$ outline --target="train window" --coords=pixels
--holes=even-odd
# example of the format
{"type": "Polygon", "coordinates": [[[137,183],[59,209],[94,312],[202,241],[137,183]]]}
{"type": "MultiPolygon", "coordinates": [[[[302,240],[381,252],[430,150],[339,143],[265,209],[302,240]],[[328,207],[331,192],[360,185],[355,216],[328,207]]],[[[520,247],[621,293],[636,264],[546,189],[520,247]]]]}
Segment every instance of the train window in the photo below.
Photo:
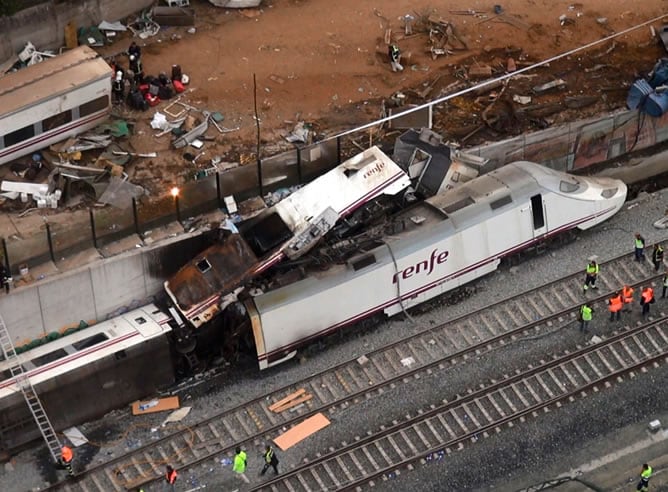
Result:
{"type": "Polygon", "coordinates": [[[376,263],[376,259],[373,254],[369,254],[353,261],[351,261],[351,265],[355,271],[357,271],[375,263],[376,263]]]}
{"type": "Polygon", "coordinates": [[[30,125],[5,135],[4,136],[4,143],[5,147],[9,147],[31,138],[35,136],[34,125],[30,125]]]}
{"type": "Polygon", "coordinates": [[[211,265],[206,258],[203,258],[203,259],[196,263],[196,267],[198,268],[201,273],[205,273],[211,269],[211,265]]]}
{"type": "Polygon", "coordinates": [[[491,202],[490,206],[492,210],[495,210],[504,206],[508,204],[512,203],[512,199],[510,195],[505,196],[491,202]]]}
{"type": "Polygon", "coordinates": [[[57,360],[64,357],[68,355],[64,349],[59,349],[52,352],[50,352],[44,355],[31,360],[32,363],[37,367],[44,365],[57,360]]]}
{"type": "Polygon", "coordinates": [[[72,110],[68,110],[58,114],[42,120],[42,131],[44,132],[52,130],[56,128],[64,125],[72,121],[72,110]]]}
{"type": "Polygon", "coordinates": [[[105,109],[109,106],[109,99],[108,95],[105,95],[91,101],[85,103],[79,106],[79,117],[83,117],[105,109]]]}
{"type": "Polygon", "coordinates": [[[107,335],[103,333],[99,333],[92,336],[86,338],[77,342],[73,343],[72,346],[78,351],[85,349],[103,342],[109,339],[107,335]]]}
{"type": "Polygon", "coordinates": [[[539,229],[545,227],[545,221],[543,207],[542,195],[538,194],[531,197],[531,203],[533,219],[533,223],[534,229],[539,229]]]}
{"type": "Polygon", "coordinates": [[[566,193],[573,193],[577,191],[580,187],[580,186],[579,182],[575,181],[576,182],[563,181],[563,179],[560,183],[560,191],[566,193]]]}
{"type": "Polygon", "coordinates": [[[466,197],[462,199],[449,205],[446,205],[443,209],[447,214],[451,214],[468,206],[475,203],[471,197],[466,197]]]}

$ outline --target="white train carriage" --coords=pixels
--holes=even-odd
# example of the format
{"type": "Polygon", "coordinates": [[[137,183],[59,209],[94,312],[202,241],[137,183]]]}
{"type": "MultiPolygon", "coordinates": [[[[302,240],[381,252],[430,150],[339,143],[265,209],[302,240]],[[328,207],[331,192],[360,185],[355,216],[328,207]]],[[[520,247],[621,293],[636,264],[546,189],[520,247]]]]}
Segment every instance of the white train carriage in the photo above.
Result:
{"type": "Polygon", "coordinates": [[[623,182],[607,178],[575,177],[528,162],[515,162],[405,210],[396,218],[394,232],[384,240],[384,244],[347,262],[293,283],[256,296],[246,302],[261,370],[293,357],[298,346],[380,311],[390,316],[495,270],[502,258],[548,237],[573,228],[586,229],[598,224],[615,214],[625,202],[627,189],[623,182]]]}
{"type": "Polygon", "coordinates": [[[93,128],[107,118],[111,109],[111,67],[90,47],[82,46],[0,78],[0,164],[6,163],[93,128]]]}
{"type": "MultiPolygon", "coordinates": [[[[175,381],[167,332],[171,330],[169,323],[171,318],[154,305],[150,304],[18,355],[20,363],[40,398],[53,425],[58,430],[96,418],[127,403],[154,393],[157,388],[166,386],[175,381]]],[[[11,361],[1,360],[0,365],[0,449],[13,449],[39,437],[39,432],[22,394],[10,372],[11,361]]]]}

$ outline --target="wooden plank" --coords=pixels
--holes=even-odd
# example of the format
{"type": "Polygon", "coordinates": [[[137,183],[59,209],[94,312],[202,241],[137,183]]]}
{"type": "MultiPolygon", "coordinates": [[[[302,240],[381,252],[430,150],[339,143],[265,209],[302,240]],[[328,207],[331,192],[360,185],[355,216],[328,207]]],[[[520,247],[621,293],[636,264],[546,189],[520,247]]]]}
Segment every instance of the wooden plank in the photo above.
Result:
{"type": "Polygon", "coordinates": [[[275,411],[275,407],[276,408],[280,407],[288,403],[292,400],[298,397],[306,392],[305,389],[301,388],[295,392],[290,394],[284,398],[274,403],[268,407],[270,411],[275,411]]]}
{"type": "Polygon", "coordinates": [[[140,405],[149,403],[154,400],[143,401],[139,401],[133,402],[131,406],[133,415],[140,415],[164,411],[169,410],[178,409],[180,405],[178,396],[173,397],[159,398],[157,404],[144,410],[140,410],[139,407],[140,405]]]}
{"type": "Polygon", "coordinates": [[[391,28],[387,28],[384,35],[384,41],[386,45],[389,45],[391,42],[391,38],[392,32],[391,28]]]}
{"type": "Polygon", "coordinates": [[[302,422],[274,439],[274,443],[284,451],[288,449],[318,431],[329,425],[330,421],[322,413],[318,413],[302,422]]]}
{"type": "Polygon", "coordinates": [[[305,394],[300,397],[293,400],[286,404],[279,407],[273,409],[273,412],[278,413],[282,412],[297,405],[305,402],[312,399],[313,395],[309,394],[305,394]]]}

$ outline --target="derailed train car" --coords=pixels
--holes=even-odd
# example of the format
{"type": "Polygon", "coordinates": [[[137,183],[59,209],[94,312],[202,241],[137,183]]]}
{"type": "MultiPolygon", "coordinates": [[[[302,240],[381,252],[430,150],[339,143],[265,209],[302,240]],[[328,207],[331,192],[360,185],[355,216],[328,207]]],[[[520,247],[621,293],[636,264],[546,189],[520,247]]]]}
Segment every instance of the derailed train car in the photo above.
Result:
{"type": "Polygon", "coordinates": [[[256,346],[259,368],[264,369],[280,363],[294,356],[299,346],[381,311],[389,316],[421,303],[495,270],[503,258],[571,228],[588,229],[606,220],[619,210],[625,201],[627,189],[622,181],[606,178],[575,177],[528,162],[515,162],[468,182],[453,190],[434,196],[398,213],[386,227],[387,234],[376,242],[376,246],[326,270],[309,272],[308,276],[246,299],[244,307],[256,346]]]}
{"type": "MultiPolygon", "coordinates": [[[[175,382],[169,335],[171,318],[154,304],[150,304],[18,355],[23,371],[30,379],[56,431],[93,419],[130,402],[154,393],[159,388],[175,382]]],[[[0,450],[12,450],[41,436],[22,393],[10,372],[12,362],[1,360],[0,365],[0,450]]]]}

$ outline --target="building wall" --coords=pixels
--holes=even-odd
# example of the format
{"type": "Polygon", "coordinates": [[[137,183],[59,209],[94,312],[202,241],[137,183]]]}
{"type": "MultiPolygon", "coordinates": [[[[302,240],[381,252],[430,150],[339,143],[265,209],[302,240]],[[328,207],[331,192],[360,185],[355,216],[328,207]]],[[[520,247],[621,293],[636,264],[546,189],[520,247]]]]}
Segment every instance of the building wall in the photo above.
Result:
{"type": "Polygon", "coordinates": [[[69,22],[74,22],[76,28],[96,26],[103,20],[115,22],[152,5],[153,0],[109,0],[59,1],[51,0],[36,6],[25,9],[10,17],[0,17],[0,62],[5,61],[22,50],[26,42],[30,41],[40,50],[50,49],[55,50],[64,45],[64,27],[69,22]]]}

